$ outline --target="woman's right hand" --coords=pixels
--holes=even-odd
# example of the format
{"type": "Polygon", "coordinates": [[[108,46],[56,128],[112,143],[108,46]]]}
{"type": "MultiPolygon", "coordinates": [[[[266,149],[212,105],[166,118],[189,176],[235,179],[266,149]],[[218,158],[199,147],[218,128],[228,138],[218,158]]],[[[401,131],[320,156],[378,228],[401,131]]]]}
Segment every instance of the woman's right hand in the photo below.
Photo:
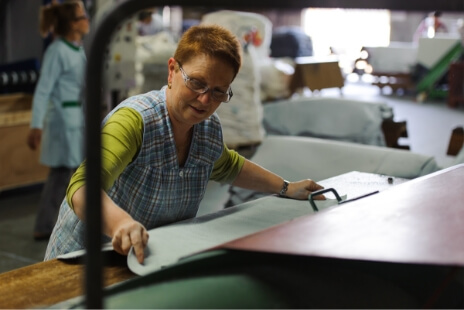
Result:
{"type": "MultiPolygon", "coordinates": [[[[112,200],[103,189],[101,192],[102,198],[102,207],[103,233],[112,238],[112,244],[115,251],[123,255],[128,255],[131,247],[134,247],[135,254],[139,263],[143,263],[144,259],[144,249],[148,242],[149,235],[145,227],[140,223],[136,221],[124,210],[115,204],[113,200],[112,200]]],[[[81,220],[85,220],[85,190],[86,186],[82,186],[76,190],[72,197],[72,206],[75,213],[81,220]]]]}
{"type": "Polygon", "coordinates": [[[41,140],[42,130],[37,128],[31,128],[28,136],[27,143],[29,147],[31,150],[35,150],[39,147],[41,140]]]}
{"type": "MultiPolygon", "coordinates": [[[[115,204],[113,200],[112,200],[103,189],[101,192],[102,198],[102,207],[103,233],[112,238],[112,244],[115,251],[124,255],[128,255],[131,247],[134,247],[135,254],[139,263],[143,263],[144,259],[144,249],[148,242],[149,235],[145,227],[140,223],[136,221],[125,211],[115,204]]],[[[85,219],[85,192],[86,186],[84,185],[77,189],[72,196],[72,207],[77,216],[84,221],[85,219]]]]}
{"type": "Polygon", "coordinates": [[[136,256],[139,263],[143,263],[144,259],[144,249],[148,242],[149,235],[147,231],[144,226],[140,223],[132,219],[127,219],[118,224],[114,232],[112,240],[112,244],[115,251],[119,253],[124,255],[128,255],[130,248],[133,247],[136,256]]]}

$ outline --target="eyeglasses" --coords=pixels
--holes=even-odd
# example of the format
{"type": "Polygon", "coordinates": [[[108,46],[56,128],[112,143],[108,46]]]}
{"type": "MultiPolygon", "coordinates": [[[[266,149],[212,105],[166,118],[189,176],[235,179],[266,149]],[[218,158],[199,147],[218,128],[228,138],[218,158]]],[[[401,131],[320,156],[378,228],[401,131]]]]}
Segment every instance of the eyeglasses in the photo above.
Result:
{"type": "Polygon", "coordinates": [[[180,70],[182,74],[184,82],[187,88],[199,94],[203,94],[210,90],[213,99],[220,102],[225,102],[225,103],[229,102],[233,95],[232,89],[230,88],[225,92],[215,89],[211,89],[206,85],[198,80],[190,77],[186,74],[182,67],[180,63],[178,62],[180,70]]]}

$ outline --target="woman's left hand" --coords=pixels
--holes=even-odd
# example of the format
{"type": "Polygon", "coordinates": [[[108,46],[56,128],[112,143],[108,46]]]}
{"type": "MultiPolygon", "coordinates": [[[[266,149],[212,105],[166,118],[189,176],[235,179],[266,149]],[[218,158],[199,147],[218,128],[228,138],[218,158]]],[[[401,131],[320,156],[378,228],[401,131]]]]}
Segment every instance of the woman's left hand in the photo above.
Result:
{"type": "MultiPolygon", "coordinates": [[[[307,180],[303,180],[295,182],[290,182],[286,194],[286,196],[290,198],[302,200],[308,199],[308,197],[312,192],[323,189],[324,187],[309,179],[305,179],[307,180]]],[[[315,200],[325,200],[325,195],[319,195],[314,197],[315,200]]]]}

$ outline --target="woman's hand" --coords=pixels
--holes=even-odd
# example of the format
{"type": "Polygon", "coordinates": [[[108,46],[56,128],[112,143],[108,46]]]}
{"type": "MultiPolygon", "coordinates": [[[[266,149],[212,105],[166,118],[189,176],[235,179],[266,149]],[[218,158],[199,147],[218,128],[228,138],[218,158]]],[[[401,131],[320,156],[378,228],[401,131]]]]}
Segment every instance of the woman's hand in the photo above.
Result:
{"type": "MultiPolygon", "coordinates": [[[[131,247],[134,246],[134,252],[139,262],[143,264],[144,258],[144,249],[148,242],[149,235],[145,227],[140,223],[136,221],[125,211],[115,204],[113,200],[112,200],[103,189],[101,192],[102,198],[102,215],[103,233],[112,238],[112,244],[115,251],[123,255],[128,255],[131,247]]],[[[72,207],[77,216],[83,221],[85,220],[85,192],[86,186],[83,186],[76,190],[72,197],[72,207]]]]}
{"type": "Polygon", "coordinates": [[[144,259],[144,249],[148,243],[149,235],[147,231],[144,226],[140,223],[132,219],[129,219],[122,222],[115,228],[114,233],[112,237],[112,244],[115,251],[119,253],[124,255],[128,255],[130,248],[133,247],[136,256],[139,263],[143,263],[144,259]]]}
{"type": "Polygon", "coordinates": [[[31,150],[35,150],[39,147],[41,140],[42,131],[41,129],[33,128],[29,131],[27,142],[27,144],[31,150]]]}
{"type": "MultiPolygon", "coordinates": [[[[324,187],[309,179],[305,179],[307,180],[303,180],[295,182],[290,182],[287,191],[286,195],[290,198],[302,200],[308,199],[308,196],[313,192],[324,188],[324,187]]],[[[315,200],[325,200],[325,196],[323,195],[319,195],[314,197],[315,200]]]]}

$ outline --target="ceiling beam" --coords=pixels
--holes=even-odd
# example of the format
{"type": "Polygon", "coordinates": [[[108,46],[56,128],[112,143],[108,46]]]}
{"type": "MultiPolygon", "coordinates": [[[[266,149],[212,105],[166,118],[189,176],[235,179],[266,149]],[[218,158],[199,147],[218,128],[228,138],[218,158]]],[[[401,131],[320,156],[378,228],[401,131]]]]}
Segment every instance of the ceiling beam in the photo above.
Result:
{"type": "Polygon", "coordinates": [[[464,0],[446,0],[438,1],[416,0],[292,0],[276,1],[262,0],[246,1],[234,0],[230,1],[226,0],[219,1],[215,0],[196,0],[193,5],[192,0],[182,0],[178,1],[165,1],[173,4],[184,6],[207,6],[211,8],[217,7],[240,8],[298,8],[298,9],[311,7],[332,8],[350,8],[373,9],[384,9],[404,11],[433,11],[438,10],[445,11],[464,12],[464,0]]]}

